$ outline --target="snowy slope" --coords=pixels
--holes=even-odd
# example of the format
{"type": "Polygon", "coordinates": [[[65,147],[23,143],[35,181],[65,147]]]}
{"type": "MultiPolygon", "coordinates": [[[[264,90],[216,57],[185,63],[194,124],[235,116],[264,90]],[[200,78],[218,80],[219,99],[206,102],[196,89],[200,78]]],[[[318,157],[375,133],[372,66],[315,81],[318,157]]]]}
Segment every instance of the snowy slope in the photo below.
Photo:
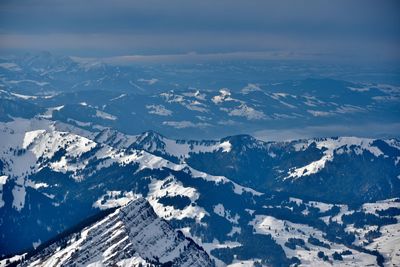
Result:
{"type": "Polygon", "coordinates": [[[180,160],[183,160],[188,157],[190,153],[200,153],[220,151],[225,152],[229,152],[231,148],[231,144],[227,141],[222,142],[209,140],[201,141],[197,141],[175,140],[167,138],[155,132],[151,131],[145,132],[139,135],[131,136],[133,135],[125,135],[110,129],[106,129],[97,134],[95,141],[108,144],[114,147],[123,148],[131,148],[142,149],[152,153],[157,153],[168,156],[172,156],[180,160]]]}
{"type": "MultiPolygon", "coordinates": [[[[346,246],[327,241],[324,237],[323,233],[317,229],[304,225],[294,223],[284,220],[280,220],[270,216],[257,216],[250,223],[254,228],[257,233],[273,235],[275,240],[284,248],[286,255],[291,256],[295,256],[299,258],[304,266],[331,266],[333,262],[322,262],[316,254],[321,251],[328,255],[336,252],[340,253],[348,249],[346,246]],[[296,246],[295,250],[284,245],[292,238],[300,239],[304,241],[304,245],[296,246]],[[310,236],[314,237],[330,246],[328,247],[323,247],[307,242],[310,236]]],[[[342,262],[338,263],[336,261],[335,265],[346,266],[363,266],[374,265],[376,262],[375,257],[371,255],[363,253],[359,253],[354,250],[350,250],[352,254],[344,257],[342,262]]]]}
{"type": "Polygon", "coordinates": [[[219,140],[203,140],[199,141],[191,140],[173,140],[151,131],[135,136],[122,134],[114,130],[106,129],[99,133],[96,137],[97,142],[108,144],[114,147],[120,148],[141,149],[157,155],[171,157],[179,161],[184,162],[191,157],[201,153],[230,153],[232,149],[237,150],[241,149],[245,154],[247,150],[257,150],[268,155],[272,158],[280,158],[284,157],[283,153],[290,153],[295,152],[300,153],[305,152],[313,146],[320,151],[322,155],[319,159],[309,162],[305,165],[292,167],[283,171],[287,174],[281,178],[284,180],[289,179],[291,180],[315,174],[319,172],[325,168],[326,163],[334,161],[336,156],[347,154],[353,154],[361,156],[366,152],[376,158],[383,157],[392,160],[392,164],[397,167],[400,162],[400,150],[399,141],[395,139],[380,140],[386,145],[392,149],[397,150],[397,155],[386,154],[379,146],[377,139],[353,137],[322,138],[285,142],[264,142],[251,138],[250,141],[244,144],[232,144],[237,137],[229,137],[219,140]]]}
{"type": "MultiPolygon", "coordinates": [[[[299,142],[294,145],[296,151],[303,151],[307,149],[311,144],[316,144],[316,148],[323,150],[323,156],[318,160],[312,162],[305,166],[291,169],[288,176],[283,179],[287,179],[291,178],[294,179],[299,178],[303,176],[308,176],[316,173],[323,169],[328,161],[333,161],[336,153],[338,155],[352,152],[358,155],[362,155],[363,153],[368,152],[377,157],[385,154],[377,147],[373,145],[375,140],[367,138],[347,137],[341,137],[337,138],[312,139],[305,142],[299,142]]],[[[388,140],[387,143],[391,144],[393,140],[388,140]]]]}
{"type": "MultiPolygon", "coordinates": [[[[142,150],[130,149],[129,151],[122,149],[117,149],[111,146],[97,143],[85,137],[72,133],[55,130],[56,126],[47,121],[42,121],[32,126],[24,120],[1,125],[1,136],[4,141],[1,145],[1,154],[0,159],[6,167],[3,170],[3,176],[12,176],[16,183],[15,187],[13,191],[14,201],[13,205],[18,211],[24,207],[26,186],[35,188],[35,184],[28,179],[28,176],[46,167],[57,172],[68,173],[77,181],[84,179],[88,174],[92,174],[103,169],[115,164],[125,165],[130,164],[139,164],[139,170],[152,169],[169,168],[178,171],[185,169],[191,172],[197,177],[218,183],[232,183],[223,176],[212,176],[205,173],[197,171],[185,164],[176,164],[165,159],[154,155],[142,150]],[[93,160],[99,161],[99,164],[95,166],[92,164],[93,160]],[[93,154],[86,158],[82,158],[86,153],[93,154]],[[37,129],[41,126],[45,129],[37,129]],[[38,130],[29,131],[32,128],[38,130]]],[[[248,189],[234,183],[235,192],[240,194],[245,191],[257,194],[254,190],[248,189]]],[[[210,149],[226,149],[225,144],[211,147],[210,149]]],[[[123,137],[129,140],[132,137],[123,137]]]]}

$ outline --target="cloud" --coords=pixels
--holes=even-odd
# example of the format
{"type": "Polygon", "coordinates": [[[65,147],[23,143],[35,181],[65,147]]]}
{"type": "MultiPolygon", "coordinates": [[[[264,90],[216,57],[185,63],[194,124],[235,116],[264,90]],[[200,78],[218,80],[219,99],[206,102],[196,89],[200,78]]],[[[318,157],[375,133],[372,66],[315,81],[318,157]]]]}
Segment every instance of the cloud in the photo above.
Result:
{"type": "Polygon", "coordinates": [[[374,138],[389,138],[398,137],[398,133],[400,132],[400,123],[388,123],[384,124],[376,123],[366,123],[368,124],[352,125],[338,125],[316,126],[311,126],[299,128],[271,129],[258,131],[253,134],[256,138],[267,141],[281,141],[303,139],[321,137],[350,136],[374,138]]]}
{"type": "Polygon", "coordinates": [[[201,122],[197,123],[194,123],[190,121],[165,121],[161,124],[168,126],[178,129],[193,128],[202,128],[209,127],[212,126],[208,123],[201,122]]]}
{"type": "Polygon", "coordinates": [[[75,0],[41,0],[10,1],[6,0],[0,2],[0,51],[45,50],[73,55],[86,56],[161,55],[186,54],[194,50],[199,54],[222,54],[242,52],[273,52],[296,56],[300,54],[329,55],[358,58],[368,57],[390,59],[399,58],[400,21],[399,12],[400,2],[367,0],[310,1],[220,0],[189,1],[179,0],[164,1],[158,0],[137,1],[119,0],[114,1],[98,0],[79,1],[75,0]]]}

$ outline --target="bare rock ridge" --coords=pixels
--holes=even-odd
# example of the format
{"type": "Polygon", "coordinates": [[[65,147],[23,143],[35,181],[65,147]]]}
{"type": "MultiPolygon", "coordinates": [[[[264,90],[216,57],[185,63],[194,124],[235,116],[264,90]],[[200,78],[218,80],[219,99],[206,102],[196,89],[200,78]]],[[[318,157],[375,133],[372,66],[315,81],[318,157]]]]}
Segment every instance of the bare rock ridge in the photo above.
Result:
{"type": "Polygon", "coordinates": [[[175,231],[167,222],[157,216],[148,202],[143,197],[132,201],[100,220],[76,233],[72,234],[62,241],[55,242],[21,264],[21,266],[200,266],[210,266],[214,265],[207,253],[193,241],[187,238],[180,232],[175,231]]]}

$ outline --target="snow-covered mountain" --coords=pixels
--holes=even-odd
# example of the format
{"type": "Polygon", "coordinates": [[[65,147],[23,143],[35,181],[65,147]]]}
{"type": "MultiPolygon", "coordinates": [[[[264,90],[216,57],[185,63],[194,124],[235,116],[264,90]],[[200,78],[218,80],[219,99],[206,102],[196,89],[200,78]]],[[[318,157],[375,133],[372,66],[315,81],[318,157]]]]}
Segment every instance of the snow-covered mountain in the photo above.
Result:
{"type": "MultiPolygon", "coordinates": [[[[192,220],[199,223],[208,212],[196,203],[201,195],[195,188],[183,185],[185,180],[194,178],[214,190],[226,188],[227,193],[239,196],[243,194],[258,195],[256,191],[238,185],[221,176],[213,176],[195,170],[184,164],[177,164],[151,154],[142,150],[137,150],[128,152],[95,142],[79,135],[55,130],[53,124],[48,125],[43,121],[23,121],[27,123],[8,123],[2,129],[2,140],[6,141],[2,146],[2,207],[0,211],[4,219],[0,227],[4,241],[16,234],[20,235],[29,229],[32,223],[38,226],[37,232],[25,236],[10,246],[1,247],[3,253],[9,253],[23,249],[33,243],[39,243],[72,226],[78,221],[102,209],[119,206],[134,198],[139,194],[144,195],[156,210],[157,214],[168,220],[192,220]],[[170,204],[180,200],[182,199],[177,208],[170,204]],[[26,130],[41,127],[45,129],[26,130]],[[42,214],[46,209],[48,216],[42,214]],[[80,210],[74,209],[78,205],[80,210]]],[[[218,231],[217,227],[212,231],[218,231]]]]}
{"type": "Polygon", "coordinates": [[[106,129],[94,137],[97,142],[108,144],[112,146],[129,150],[140,149],[168,159],[177,163],[186,163],[196,169],[212,174],[225,176],[238,183],[266,192],[273,190],[279,190],[303,197],[333,202],[357,203],[395,197],[400,193],[400,182],[398,178],[400,174],[400,142],[396,139],[377,139],[350,137],[322,138],[284,142],[264,142],[247,135],[234,136],[223,138],[219,141],[207,140],[197,141],[173,140],[151,131],[135,136],[123,135],[114,130],[106,129]]]}
{"type": "Polygon", "coordinates": [[[22,266],[142,266],[214,266],[206,252],[191,240],[185,237],[181,232],[177,232],[165,221],[157,217],[149,203],[141,197],[129,202],[103,218],[77,232],[58,240],[25,258],[22,266]]]}
{"type": "Polygon", "coordinates": [[[290,63],[245,62],[116,66],[105,64],[98,60],[65,57],[44,52],[0,58],[0,267],[24,260],[21,266],[100,266],[179,266],[184,265],[205,266],[214,264],[218,266],[332,266],[400,266],[400,140],[385,136],[397,136],[400,93],[399,85],[378,83],[374,72],[374,82],[359,81],[360,69],[343,71],[333,66],[323,66],[328,75],[321,75],[321,68],[306,65],[290,67],[290,63]],[[325,136],[323,129],[331,129],[338,126],[341,132],[359,133],[372,127],[376,130],[364,135],[372,138],[345,137],[317,138],[279,142],[261,141],[250,135],[268,137],[274,132],[284,136],[287,129],[317,129],[312,136],[325,136]],[[351,76],[351,72],[355,73],[351,82],[334,79],[351,76]],[[314,67],[318,78],[306,79],[314,67]]]}
{"type": "MultiPolygon", "coordinates": [[[[240,263],[282,266],[299,263],[306,265],[311,263],[356,266],[381,263],[396,265],[400,260],[397,253],[398,223],[400,206],[397,182],[399,149],[397,140],[379,140],[352,138],[313,139],[288,142],[263,142],[248,136],[233,136],[214,141],[176,141],[152,132],[129,136],[113,130],[105,129],[94,132],[63,123],[43,119],[27,120],[18,119],[12,122],[1,124],[1,204],[0,244],[1,254],[21,254],[71,228],[78,222],[111,208],[118,209],[103,219],[112,221],[125,207],[130,207],[139,196],[148,201],[157,215],[202,247],[218,266],[240,263]],[[343,187],[346,178],[351,179],[351,175],[356,176],[363,189],[380,185],[378,189],[355,201],[346,196],[346,191],[341,195],[334,189],[326,191],[325,183],[343,187]],[[344,169],[362,164],[369,167],[367,176],[357,168],[344,169]],[[260,185],[267,179],[277,187],[267,190],[260,185]],[[336,193],[336,200],[322,201],[322,196],[336,193]],[[313,194],[314,190],[325,190],[323,195],[313,194]],[[370,171],[378,167],[380,175],[370,171]],[[20,237],[16,242],[8,243],[16,236],[20,237]],[[332,181],[329,175],[338,178],[332,181]]],[[[84,260],[83,254],[91,247],[81,246],[78,255],[84,260]]],[[[111,251],[100,251],[101,260],[106,260],[111,251]]],[[[91,229],[113,230],[93,224],[91,229]]],[[[68,243],[64,249],[73,248],[74,242],[68,243]]],[[[81,234],[81,244],[88,244],[81,234]]],[[[143,260],[150,259],[140,254],[143,260]]]]}
{"type": "Polygon", "coordinates": [[[142,71],[135,73],[135,68],[128,68],[106,65],[100,62],[80,62],[71,58],[72,57],[55,55],[48,52],[40,52],[38,53],[28,53],[23,55],[11,56],[0,58],[0,86],[16,93],[21,97],[25,95],[34,95],[44,97],[53,96],[61,92],[68,92],[80,90],[93,90],[97,89],[110,90],[123,90],[138,93],[142,93],[146,90],[152,90],[152,86],[136,81],[141,78],[142,71]]]}

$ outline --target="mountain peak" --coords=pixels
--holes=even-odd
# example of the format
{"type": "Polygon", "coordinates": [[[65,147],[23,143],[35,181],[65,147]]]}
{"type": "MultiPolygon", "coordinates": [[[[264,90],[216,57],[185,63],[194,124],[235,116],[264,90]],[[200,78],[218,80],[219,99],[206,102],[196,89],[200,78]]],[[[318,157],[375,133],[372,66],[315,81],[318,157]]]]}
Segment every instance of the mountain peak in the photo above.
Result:
{"type": "Polygon", "coordinates": [[[158,133],[152,130],[141,133],[137,138],[133,148],[141,148],[151,152],[160,150],[163,151],[165,150],[165,137],[158,133]]]}
{"type": "Polygon", "coordinates": [[[29,68],[44,69],[49,69],[69,66],[70,65],[75,64],[73,60],[70,57],[66,56],[61,56],[55,55],[47,51],[39,51],[41,52],[33,53],[28,53],[23,56],[22,57],[17,59],[19,61],[23,64],[20,65],[28,66],[29,68]]]}
{"type": "Polygon", "coordinates": [[[160,139],[164,139],[165,137],[159,133],[155,131],[151,130],[149,130],[144,132],[139,136],[143,136],[141,137],[145,138],[160,139]]]}
{"type": "Polygon", "coordinates": [[[60,240],[56,241],[44,249],[27,259],[21,266],[40,266],[49,264],[53,266],[90,265],[123,266],[140,266],[140,264],[149,264],[175,266],[213,266],[212,262],[206,252],[200,247],[181,233],[176,231],[164,220],[158,217],[148,202],[143,198],[138,198],[119,208],[104,218],[60,240]]]}

